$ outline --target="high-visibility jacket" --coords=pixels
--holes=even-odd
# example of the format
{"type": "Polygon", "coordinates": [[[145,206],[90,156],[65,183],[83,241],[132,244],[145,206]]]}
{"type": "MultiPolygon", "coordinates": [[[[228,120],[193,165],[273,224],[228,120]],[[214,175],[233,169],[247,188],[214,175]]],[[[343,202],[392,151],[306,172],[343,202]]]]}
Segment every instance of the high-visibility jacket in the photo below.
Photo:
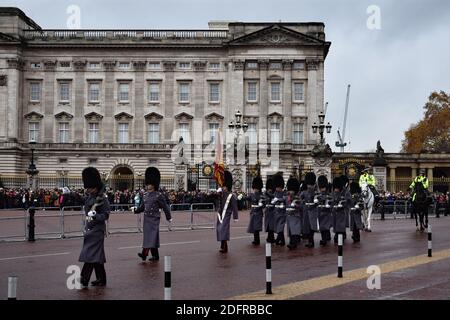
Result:
{"type": "Polygon", "coordinates": [[[421,182],[425,190],[427,190],[429,186],[429,182],[427,178],[427,177],[419,175],[413,180],[409,188],[412,190],[413,194],[412,200],[414,201],[416,196],[415,189],[416,184],[421,182]]]}
{"type": "Polygon", "coordinates": [[[376,186],[376,180],[374,176],[367,173],[364,173],[364,174],[360,176],[359,183],[360,187],[362,187],[362,184],[365,183],[374,187],[376,186]]]}

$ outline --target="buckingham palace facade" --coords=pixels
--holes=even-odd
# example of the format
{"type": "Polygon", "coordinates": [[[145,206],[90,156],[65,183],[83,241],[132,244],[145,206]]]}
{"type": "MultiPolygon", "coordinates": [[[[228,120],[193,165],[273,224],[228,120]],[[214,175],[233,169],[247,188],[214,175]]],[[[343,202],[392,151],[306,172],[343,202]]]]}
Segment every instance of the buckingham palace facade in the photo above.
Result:
{"type": "Polygon", "coordinates": [[[91,164],[104,173],[141,175],[149,165],[159,166],[163,176],[171,177],[176,169],[170,154],[181,136],[186,144],[199,137],[193,126],[201,127],[201,142],[205,145],[212,143],[217,130],[225,130],[238,109],[248,126],[246,134],[248,141],[258,141],[260,133],[266,135],[268,144],[278,144],[280,161],[279,169],[267,164],[260,167],[262,175],[272,174],[275,169],[288,175],[301,163],[306,166],[312,161],[309,153],[320,137],[310,129],[324,107],[324,64],[330,45],[325,39],[324,23],[282,23],[210,22],[207,30],[44,30],[18,8],[0,8],[0,135],[0,175],[24,174],[30,162],[30,141],[37,142],[34,146],[35,163],[41,175],[51,174],[80,175],[81,169],[91,164]]]}

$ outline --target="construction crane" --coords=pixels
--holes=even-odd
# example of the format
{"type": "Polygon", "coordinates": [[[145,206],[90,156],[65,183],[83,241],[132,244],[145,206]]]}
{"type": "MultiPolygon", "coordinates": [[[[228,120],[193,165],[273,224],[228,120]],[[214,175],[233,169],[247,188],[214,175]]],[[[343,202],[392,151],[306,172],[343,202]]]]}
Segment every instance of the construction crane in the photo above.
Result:
{"type": "Polygon", "coordinates": [[[343,129],[342,133],[342,137],[338,128],[337,134],[338,132],[338,140],[340,141],[336,141],[335,146],[341,148],[340,152],[344,152],[344,149],[347,144],[345,141],[345,134],[347,121],[348,109],[349,104],[350,88],[351,88],[350,83],[347,88],[347,92],[345,108],[343,124],[342,130],[343,129]]]}

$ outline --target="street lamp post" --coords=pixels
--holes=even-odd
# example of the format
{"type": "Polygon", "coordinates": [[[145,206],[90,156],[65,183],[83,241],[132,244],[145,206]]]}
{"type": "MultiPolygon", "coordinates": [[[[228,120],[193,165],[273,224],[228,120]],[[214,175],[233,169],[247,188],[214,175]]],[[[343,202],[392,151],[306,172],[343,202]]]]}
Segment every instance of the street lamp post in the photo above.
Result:
{"type": "Polygon", "coordinates": [[[317,131],[319,131],[320,137],[320,144],[324,144],[325,142],[324,135],[324,131],[325,129],[327,134],[331,133],[331,129],[332,127],[330,123],[328,122],[326,126],[324,123],[325,115],[322,111],[318,116],[319,120],[319,122],[318,126],[316,122],[312,125],[313,133],[317,133],[317,131]]]}
{"type": "Polygon", "coordinates": [[[39,173],[34,162],[34,147],[36,143],[35,141],[30,141],[29,143],[31,151],[31,161],[27,170],[26,171],[29,177],[29,184],[30,188],[35,189],[36,187],[35,180],[35,176],[39,173]]]}
{"type": "MultiPolygon", "coordinates": [[[[234,134],[234,149],[235,147],[236,149],[238,140],[241,135],[246,133],[248,128],[248,124],[245,122],[242,123],[242,115],[241,113],[238,109],[235,115],[235,122],[231,121],[230,122],[229,126],[228,126],[230,130],[233,130],[234,134]]],[[[235,153],[233,150],[233,154],[234,158],[232,159],[235,159],[235,153]]]]}

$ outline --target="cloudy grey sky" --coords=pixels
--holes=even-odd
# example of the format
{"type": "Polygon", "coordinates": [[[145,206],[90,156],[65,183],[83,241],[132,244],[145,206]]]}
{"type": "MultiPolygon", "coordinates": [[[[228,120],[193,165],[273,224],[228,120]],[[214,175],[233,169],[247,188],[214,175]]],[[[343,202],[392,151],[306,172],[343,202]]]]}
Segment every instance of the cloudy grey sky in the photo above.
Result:
{"type": "Polygon", "coordinates": [[[346,134],[350,144],[346,151],[366,151],[374,149],[379,138],[386,152],[399,152],[404,130],[422,117],[424,105],[430,92],[436,90],[450,91],[450,1],[446,0],[244,0],[69,0],[26,0],[16,1],[2,0],[2,6],[16,6],[20,8],[43,28],[67,28],[67,6],[74,4],[81,8],[81,28],[154,29],[206,29],[209,20],[266,21],[317,21],[325,23],[327,40],[332,42],[325,68],[325,100],[329,102],[327,118],[334,126],[333,133],[326,139],[333,145],[337,138],[336,129],[342,125],[347,83],[352,85],[346,134]],[[381,30],[369,30],[366,23],[369,16],[366,9],[371,5],[379,6],[381,15],[381,30]]]}

